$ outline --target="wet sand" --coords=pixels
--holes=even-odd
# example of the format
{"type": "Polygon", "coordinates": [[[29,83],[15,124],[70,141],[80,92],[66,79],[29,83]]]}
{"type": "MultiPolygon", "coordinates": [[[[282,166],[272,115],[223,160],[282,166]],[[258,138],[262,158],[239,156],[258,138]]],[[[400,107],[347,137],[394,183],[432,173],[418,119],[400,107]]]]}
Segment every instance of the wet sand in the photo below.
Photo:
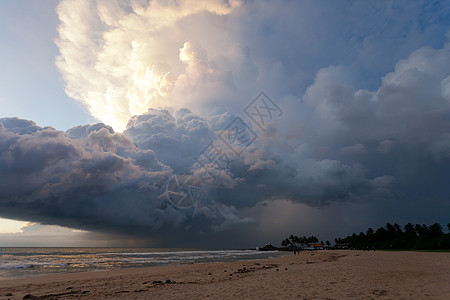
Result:
{"type": "Polygon", "coordinates": [[[0,299],[58,299],[450,299],[450,253],[363,251],[340,250],[338,251],[307,251],[300,254],[271,259],[233,262],[154,267],[57,275],[49,275],[18,279],[0,281],[0,299]]]}

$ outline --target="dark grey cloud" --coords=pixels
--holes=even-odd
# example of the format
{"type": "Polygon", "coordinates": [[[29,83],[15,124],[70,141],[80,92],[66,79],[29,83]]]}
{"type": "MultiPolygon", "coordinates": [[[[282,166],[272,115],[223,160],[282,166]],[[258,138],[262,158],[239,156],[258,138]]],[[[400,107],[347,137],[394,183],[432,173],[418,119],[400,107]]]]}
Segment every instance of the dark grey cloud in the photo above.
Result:
{"type": "MultiPolygon", "coordinates": [[[[2,217],[37,221],[46,224],[56,224],[68,227],[95,231],[128,234],[156,239],[163,238],[163,233],[184,231],[191,232],[210,231],[215,228],[241,222],[233,208],[211,202],[208,207],[198,207],[196,211],[179,209],[170,203],[165,195],[167,183],[173,174],[172,168],[159,161],[154,151],[137,147],[129,137],[120,133],[114,133],[110,127],[100,124],[81,126],[70,129],[66,133],[50,128],[41,128],[32,122],[13,118],[2,118],[0,122],[0,211],[2,217]]],[[[171,117],[174,122],[178,120],[180,124],[190,124],[191,132],[180,130],[184,133],[172,138],[179,138],[180,145],[190,145],[189,139],[202,130],[201,126],[181,112],[179,118],[171,117]]],[[[161,136],[162,122],[152,124],[158,128],[148,132],[148,141],[155,141],[152,137],[157,136],[156,141],[160,147],[166,147],[162,153],[179,148],[170,143],[162,143],[167,136],[161,136]]],[[[135,126],[144,125],[153,115],[151,111],[148,116],[140,116],[142,123],[135,120],[135,126]]],[[[168,111],[155,112],[169,116],[168,111]]],[[[192,118],[200,122],[200,118],[192,118]]]]}
{"type": "Polygon", "coordinates": [[[314,83],[309,86],[301,102],[287,97],[281,101],[286,112],[275,125],[272,132],[260,133],[253,150],[246,152],[241,159],[231,164],[230,171],[236,179],[233,188],[218,187],[216,196],[221,202],[241,208],[254,207],[263,199],[286,199],[295,203],[305,203],[309,205],[319,207],[336,203],[368,203],[375,205],[371,217],[380,220],[391,220],[396,211],[406,222],[408,218],[417,219],[422,215],[433,216],[441,222],[447,222],[450,192],[446,173],[450,170],[449,149],[449,128],[450,116],[448,90],[450,55],[447,46],[438,50],[427,47],[420,48],[396,64],[394,71],[386,74],[382,79],[382,83],[376,91],[356,90],[353,71],[346,66],[332,66],[321,70],[317,73],[314,83]],[[256,159],[270,162],[260,169],[250,169],[256,159]],[[297,135],[289,131],[290,127],[298,131],[297,135]]]}

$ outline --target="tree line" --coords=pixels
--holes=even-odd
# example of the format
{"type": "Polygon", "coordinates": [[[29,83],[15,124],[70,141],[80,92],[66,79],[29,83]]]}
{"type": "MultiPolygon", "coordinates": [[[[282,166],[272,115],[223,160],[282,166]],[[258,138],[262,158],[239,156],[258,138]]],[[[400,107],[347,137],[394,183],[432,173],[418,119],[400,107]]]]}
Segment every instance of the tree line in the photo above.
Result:
{"type": "MultiPolygon", "coordinates": [[[[290,236],[282,241],[281,244],[284,247],[304,245],[306,245],[315,243],[319,243],[319,239],[317,237],[313,236],[308,237],[304,236],[300,237],[292,235],[290,235],[290,236]]],[[[330,245],[330,243],[328,240],[325,244],[330,245]]],[[[324,243],[322,242],[321,242],[322,244],[324,243]]]]}
{"type": "MultiPolygon", "coordinates": [[[[439,223],[435,223],[429,226],[409,223],[402,227],[396,223],[392,224],[389,223],[377,229],[368,228],[366,232],[354,233],[344,238],[335,238],[336,245],[346,245],[350,248],[357,249],[409,249],[413,250],[442,249],[450,249],[450,233],[445,234],[442,227],[439,223]]],[[[305,245],[319,242],[318,238],[314,236],[307,237],[305,236],[300,237],[292,235],[280,242],[283,248],[296,247],[300,245],[305,245]]],[[[331,245],[330,241],[325,241],[327,246],[331,245]]],[[[450,222],[446,227],[450,232],[450,222]]]]}
{"type": "MultiPolygon", "coordinates": [[[[354,233],[351,235],[344,238],[336,238],[335,240],[336,244],[348,244],[350,248],[361,249],[415,249],[419,250],[434,249],[450,249],[450,233],[444,234],[442,227],[439,223],[435,223],[429,226],[417,224],[414,225],[410,223],[406,224],[403,228],[396,223],[392,224],[388,223],[386,225],[375,230],[370,227],[365,233],[361,232],[358,234],[354,233]]],[[[447,226],[450,232],[450,222],[447,226]]]]}

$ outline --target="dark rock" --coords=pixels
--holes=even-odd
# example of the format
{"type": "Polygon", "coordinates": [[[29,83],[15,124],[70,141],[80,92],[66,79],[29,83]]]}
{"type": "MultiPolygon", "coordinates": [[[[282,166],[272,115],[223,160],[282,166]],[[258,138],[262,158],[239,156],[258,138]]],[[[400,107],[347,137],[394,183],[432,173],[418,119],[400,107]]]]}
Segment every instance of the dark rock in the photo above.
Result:
{"type": "Polygon", "coordinates": [[[263,247],[258,249],[261,251],[270,251],[279,250],[279,248],[277,247],[272,246],[274,245],[268,244],[263,247]]]}

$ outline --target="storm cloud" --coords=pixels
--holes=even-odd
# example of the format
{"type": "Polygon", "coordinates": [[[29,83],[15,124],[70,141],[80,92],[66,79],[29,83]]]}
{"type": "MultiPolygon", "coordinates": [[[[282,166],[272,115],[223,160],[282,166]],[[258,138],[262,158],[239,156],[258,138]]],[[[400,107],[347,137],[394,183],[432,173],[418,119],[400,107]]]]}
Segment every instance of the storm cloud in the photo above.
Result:
{"type": "Polygon", "coordinates": [[[58,44],[61,53],[56,62],[67,84],[66,94],[85,104],[94,117],[105,123],[75,127],[64,132],[16,118],[0,118],[0,216],[71,227],[95,232],[145,238],[157,245],[217,245],[232,238],[235,246],[262,241],[286,233],[295,222],[289,211],[296,211],[305,221],[302,228],[325,231],[324,226],[339,222],[344,229],[364,228],[387,222],[446,222],[450,211],[450,188],[448,184],[450,165],[450,57],[448,9],[430,6],[426,2],[389,4],[383,1],[366,3],[306,1],[200,1],[194,5],[191,1],[65,1],[56,8],[60,21],[58,44]],[[165,190],[175,174],[194,174],[202,184],[202,195],[192,207],[184,208],[173,204],[165,190]],[[262,90],[280,110],[261,127],[246,111],[262,90]],[[248,134],[244,147],[233,149],[227,142],[236,131],[236,124],[244,124],[248,134]],[[202,155],[215,149],[221,160],[201,161],[202,155]],[[270,224],[283,224],[274,232],[270,224]],[[313,214],[325,221],[309,220],[313,214]]]}
{"type": "MultiPolygon", "coordinates": [[[[168,182],[173,174],[172,168],[159,161],[154,151],[137,147],[133,141],[124,134],[116,133],[108,126],[101,124],[80,126],[70,129],[65,133],[49,127],[42,128],[29,121],[12,118],[2,118],[0,122],[1,213],[3,217],[36,220],[45,224],[55,224],[74,228],[104,232],[119,232],[136,231],[136,235],[145,230],[146,234],[163,229],[190,227],[193,220],[201,219],[209,227],[219,227],[226,223],[238,223],[242,221],[237,218],[232,207],[221,206],[211,201],[208,207],[198,207],[194,209],[178,209],[165,195],[168,182]]],[[[148,139],[164,145],[160,121],[153,132],[148,130],[148,139]]],[[[184,131],[183,139],[189,139],[189,132],[184,131]]],[[[165,151],[169,151],[174,144],[167,144],[165,151]]],[[[157,113],[171,116],[165,111],[157,113]]],[[[191,133],[195,137],[195,129],[191,133]]],[[[138,122],[133,123],[138,126],[138,122]]]]}

